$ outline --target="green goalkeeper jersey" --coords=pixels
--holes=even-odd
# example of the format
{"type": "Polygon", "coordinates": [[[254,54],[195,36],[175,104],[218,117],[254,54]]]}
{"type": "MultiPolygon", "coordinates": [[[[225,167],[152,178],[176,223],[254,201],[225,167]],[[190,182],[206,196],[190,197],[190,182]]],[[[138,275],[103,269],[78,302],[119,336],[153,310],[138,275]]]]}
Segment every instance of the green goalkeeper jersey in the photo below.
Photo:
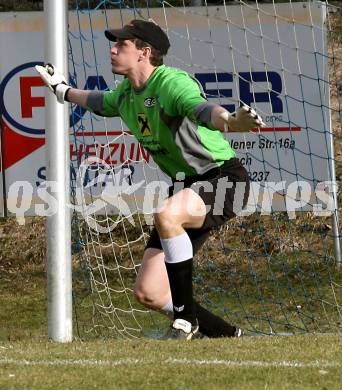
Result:
{"type": "Polygon", "coordinates": [[[235,153],[220,131],[210,129],[197,123],[195,116],[195,108],[206,101],[196,81],[186,72],[162,65],[156,68],[142,90],[138,91],[133,88],[129,80],[125,79],[115,90],[105,92],[102,109],[100,114],[107,117],[120,116],[139,142],[152,156],[157,165],[171,178],[175,178],[178,172],[184,172],[186,176],[191,176],[204,173],[220,166],[226,161],[234,157],[235,153]]]}

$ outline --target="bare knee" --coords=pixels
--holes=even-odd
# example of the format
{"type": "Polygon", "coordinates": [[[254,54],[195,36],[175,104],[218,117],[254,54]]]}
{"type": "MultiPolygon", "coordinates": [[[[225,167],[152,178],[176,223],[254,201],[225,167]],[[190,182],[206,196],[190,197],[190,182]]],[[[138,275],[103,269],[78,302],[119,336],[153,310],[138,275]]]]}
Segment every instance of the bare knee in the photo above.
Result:
{"type": "Polygon", "coordinates": [[[163,206],[154,214],[155,224],[159,234],[163,238],[169,238],[183,233],[185,228],[200,228],[203,224],[206,213],[206,207],[202,199],[191,189],[186,188],[181,191],[167,200],[163,206]]]}
{"type": "Polygon", "coordinates": [[[165,300],[164,296],[159,295],[159,296],[154,292],[150,290],[145,288],[144,286],[138,285],[136,284],[134,288],[134,295],[137,301],[143,305],[147,307],[152,309],[157,310],[161,309],[165,304],[165,300]]]}
{"type": "Polygon", "coordinates": [[[173,230],[178,224],[176,218],[175,219],[173,214],[172,216],[171,210],[168,208],[154,214],[154,222],[157,229],[159,233],[164,232],[168,233],[169,232],[173,230]]]}
{"type": "Polygon", "coordinates": [[[162,250],[154,248],[147,248],[145,251],[141,266],[138,273],[133,292],[137,301],[149,308],[157,310],[163,307],[167,303],[171,296],[168,279],[164,259],[164,254],[162,250]]]}
{"type": "Polygon", "coordinates": [[[147,306],[148,305],[152,303],[153,303],[153,299],[150,295],[145,289],[140,286],[136,284],[134,288],[134,295],[137,301],[142,304],[147,306]]]}
{"type": "Polygon", "coordinates": [[[181,233],[183,229],[182,226],[182,221],[179,215],[177,215],[172,207],[167,207],[154,214],[155,225],[158,232],[161,237],[166,237],[181,233]]]}

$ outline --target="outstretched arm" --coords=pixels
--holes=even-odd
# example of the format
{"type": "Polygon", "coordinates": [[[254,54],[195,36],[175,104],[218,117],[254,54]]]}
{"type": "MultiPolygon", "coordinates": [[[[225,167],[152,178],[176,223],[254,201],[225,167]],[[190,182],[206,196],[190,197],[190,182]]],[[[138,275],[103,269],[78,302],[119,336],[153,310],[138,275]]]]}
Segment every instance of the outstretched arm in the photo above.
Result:
{"type": "Polygon", "coordinates": [[[255,110],[250,107],[246,105],[240,106],[235,113],[230,113],[223,108],[219,106],[214,108],[211,114],[211,123],[221,131],[228,131],[228,129],[235,132],[244,132],[249,131],[253,128],[257,128],[264,127],[265,123],[263,122],[261,117],[257,114],[255,110]]]}
{"type": "Polygon", "coordinates": [[[76,104],[84,108],[95,112],[99,111],[102,106],[103,96],[104,92],[98,91],[94,91],[84,90],[73,88],[67,84],[66,79],[53,65],[49,64],[43,66],[37,65],[35,68],[39,73],[46,86],[56,95],[58,102],[62,104],[66,101],[76,104]]]}
{"type": "Polygon", "coordinates": [[[164,107],[169,114],[175,116],[179,115],[188,117],[192,120],[213,130],[241,132],[247,132],[254,128],[266,126],[260,116],[250,107],[244,104],[233,113],[228,112],[226,109],[219,105],[208,101],[198,82],[184,72],[179,72],[176,77],[163,85],[163,94],[160,95],[163,100],[164,107]]]}
{"type": "Polygon", "coordinates": [[[196,116],[198,120],[204,123],[211,128],[217,129],[223,132],[229,131],[238,132],[247,132],[254,128],[263,127],[265,125],[260,116],[250,107],[246,105],[239,107],[237,111],[233,113],[231,113],[219,105],[206,102],[196,107],[196,116]]]}
{"type": "Polygon", "coordinates": [[[88,109],[88,102],[89,96],[92,92],[93,91],[86,90],[82,90],[73,88],[69,88],[67,92],[65,98],[66,101],[76,104],[84,108],[88,109]]]}

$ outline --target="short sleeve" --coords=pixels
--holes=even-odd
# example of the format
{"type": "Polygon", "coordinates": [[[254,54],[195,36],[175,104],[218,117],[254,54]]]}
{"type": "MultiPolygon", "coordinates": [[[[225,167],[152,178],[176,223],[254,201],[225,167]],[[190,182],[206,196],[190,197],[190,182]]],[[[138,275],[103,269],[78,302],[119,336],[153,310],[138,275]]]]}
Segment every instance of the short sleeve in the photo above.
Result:
{"type": "Polygon", "coordinates": [[[165,110],[168,115],[188,117],[191,119],[195,119],[195,108],[200,104],[201,104],[207,101],[197,81],[191,77],[186,72],[180,71],[163,80],[160,95],[161,101],[165,110]]]}
{"type": "Polygon", "coordinates": [[[101,115],[107,117],[112,117],[119,116],[118,105],[118,100],[119,92],[116,88],[116,90],[107,91],[104,93],[103,100],[103,110],[101,111],[101,115]]]}
{"type": "Polygon", "coordinates": [[[124,79],[117,87],[115,90],[110,90],[105,92],[103,96],[102,109],[99,114],[106,117],[113,117],[120,116],[120,103],[122,103],[123,99],[127,93],[129,89],[130,83],[129,85],[128,79],[124,79]]]}

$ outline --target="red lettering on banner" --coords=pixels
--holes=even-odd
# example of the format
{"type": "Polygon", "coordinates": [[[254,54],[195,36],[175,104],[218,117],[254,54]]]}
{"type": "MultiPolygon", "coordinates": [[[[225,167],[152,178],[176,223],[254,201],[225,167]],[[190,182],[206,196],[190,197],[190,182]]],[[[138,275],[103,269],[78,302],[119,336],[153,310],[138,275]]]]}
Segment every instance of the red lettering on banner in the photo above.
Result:
{"type": "Polygon", "coordinates": [[[134,143],[131,144],[129,159],[130,161],[134,160],[134,153],[136,144],[134,143]]]}
{"type": "Polygon", "coordinates": [[[135,143],[131,143],[129,146],[124,143],[120,143],[100,144],[97,143],[93,144],[87,144],[89,145],[82,144],[78,145],[76,150],[76,144],[70,144],[70,158],[73,159],[76,157],[77,159],[82,160],[90,156],[98,156],[100,160],[104,160],[106,164],[111,165],[122,164],[130,162],[134,162],[142,160],[149,162],[150,156],[143,147],[135,143]],[[126,152],[126,147],[129,148],[129,156],[126,152]]]}
{"type": "Polygon", "coordinates": [[[86,145],[86,152],[85,152],[87,157],[92,156],[97,156],[96,147],[97,149],[97,144],[89,144],[91,145],[86,145]]]}
{"type": "Polygon", "coordinates": [[[108,164],[113,165],[117,163],[117,160],[113,160],[112,158],[116,152],[119,148],[120,144],[110,144],[108,145],[110,152],[105,161],[108,164]]]}
{"type": "Polygon", "coordinates": [[[99,156],[100,160],[103,160],[104,156],[104,146],[100,144],[97,145],[97,146],[100,150],[100,154],[99,156]]]}
{"type": "Polygon", "coordinates": [[[21,112],[22,118],[32,118],[32,109],[35,107],[45,107],[45,98],[41,96],[32,96],[31,91],[32,87],[41,87],[45,85],[40,77],[32,76],[24,76],[20,78],[20,83],[21,105],[21,112]]]}
{"type": "Polygon", "coordinates": [[[138,150],[136,158],[136,160],[140,160],[141,159],[147,162],[149,162],[150,158],[150,156],[148,152],[139,144],[138,146],[138,150]]]}
{"type": "Polygon", "coordinates": [[[76,145],[72,144],[70,144],[70,158],[72,161],[73,157],[78,157],[76,158],[81,159],[83,154],[83,146],[85,145],[81,144],[79,145],[77,151],[76,149],[76,145]]]}
{"type": "Polygon", "coordinates": [[[121,146],[120,161],[122,163],[126,162],[125,155],[126,155],[125,150],[125,144],[122,144],[121,146]]]}

